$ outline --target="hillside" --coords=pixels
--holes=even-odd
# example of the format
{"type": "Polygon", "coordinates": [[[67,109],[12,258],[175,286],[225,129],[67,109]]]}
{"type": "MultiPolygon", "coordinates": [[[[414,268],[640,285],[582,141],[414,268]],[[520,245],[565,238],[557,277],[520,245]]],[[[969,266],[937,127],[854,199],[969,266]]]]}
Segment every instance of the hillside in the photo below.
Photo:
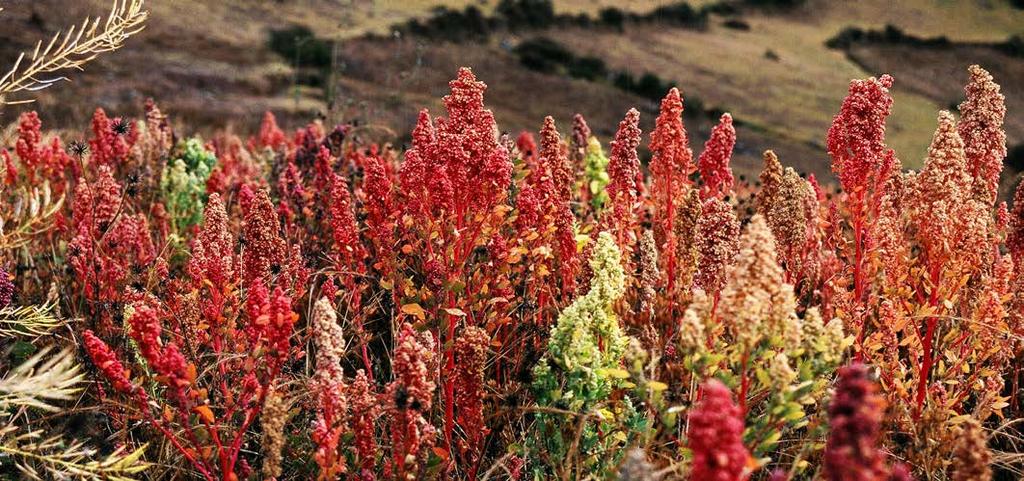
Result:
{"type": "MultiPolygon", "coordinates": [[[[153,96],[175,121],[207,129],[224,127],[222,118],[234,119],[233,129],[252,130],[264,110],[272,110],[294,127],[317,115],[381,125],[399,141],[406,138],[419,107],[439,108],[437,99],[459,65],[471,66],[491,88],[487,96],[503,131],[537,130],[544,115],[552,114],[564,129],[575,110],[580,109],[604,141],[630,106],[640,107],[644,131],[651,127],[657,102],[621,90],[609,81],[588,81],[525,69],[512,50],[522,41],[545,36],[576,54],[602,58],[609,68],[639,76],[647,71],[677,84],[688,98],[697,99],[705,112],[692,111],[688,123],[696,142],[703,141],[719,111],[731,111],[740,123],[736,165],[743,174],[756,173],[763,148],[776,148],[784,162],[819,175],[829,174],[822,138],[851,78],[890,72],[896,77],[894,112],[889,125],[889,139],[908,167],[919,164],[930,138],[919,133],[933,130],[937,111],[956,105],[969,63],[979,62],[996,74],[1010,107],[1007,123],[1010,145],[1024,142],[1024,78],[1020,74],[1024,61],[978,45],[928,50],[908,45],[856,46],[845,52],[825,47],[826,41],[848,26],[878,29],[890,24],[917,36],[945,36],[954,42],[999,42],[1024,31],[1024,12],[1002,1],[829,2],[814,0],[791,10],[764,10],[742,5],[730,15],[711,14],[703,30],[627,21],[621,31],[593,26],[493,32],[486,40],[456,43],[391,34],[390,26],[431,15],[435,1],[392,2],[338,1],[198,2],[182,0],[151,3],[149,27],[123,50],[101,59],[68,83],[42,93],[36,105],[13,107],[2,113],[9,123],[21,109],[38,109],[46,126],[58,128],[83,124],[97,105],[119,114],[137,115],[145,98],[153,96]],[[292,25],[307,26],[321,42],[333,41],[330,73],[294,71],[290,61],[268,49],[270,31],[292,25]]],[[[43,0],[13,4],[2,13],[6,22],[0,56],[5,60],[81,16],[103,13],[102,1],[65,2],[43,0]]],[[[613,4],[629,12],[644,13],[665,2],[641,1],[556,0],[555,12],[591,15],[613,4]]],[[[447,2],[454,10],[473,4],[489,16],[496,0],[447,2]]]]}

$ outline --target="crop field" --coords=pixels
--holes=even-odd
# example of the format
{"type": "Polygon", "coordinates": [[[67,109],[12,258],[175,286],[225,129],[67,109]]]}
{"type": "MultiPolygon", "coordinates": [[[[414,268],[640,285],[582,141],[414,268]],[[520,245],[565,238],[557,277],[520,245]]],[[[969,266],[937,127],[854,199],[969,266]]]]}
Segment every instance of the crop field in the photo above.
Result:
{"type": "MultiPolygon", "coordinates": [[[[133,72],[106,59],[131,52],[147,28],[180,4],[119,0],[103,16],[84,18],[13,58],[0,82],[0,112],[12,121],[0,134],[0,480],[382,480],[1000,481],[1024,478],[1024,191],[1011,145],[1022,133],[1018,76],[1015,11],[1003,3],[981,12],[943,1],[936,9],[990,23],[989,36],[967,31],[955,41],[938,38],[961,25],[909,1],[859,29],[842,30],[839,16],[864,17],[863,4],[812,4],[832,13],[804,18],[806,3],[758,8],[727,2],[676,3],[510,0],[432,10],[429,2],[354,4],[322,78],[274,99],[275,105],[311,103],[308,89],[340,90],[330,112],[300,118],[301,110],[264,111],[251,123],[252,104],[222,109],[218,95],[203,117],[201,95],[169,102],[188,113],[183,121],[157,97],[123,113],[102,107],[105,97],[72,99],[81,70],[110,67],[117,77],[133,72]],[[512,46],[498,36],[537,23],[512,46]],[[700,97],[661,78],[687,78],[700,97]],[[96,104],[83,124],[71,123],[86,102],[96,104]],[[944,66],[950,57],[966,61],[957,71],[944,66]],[[861,76],[864,65],[892,72],[861,76]]],[[[228,2],[202,5],[207,19],[279,14],[330,30],[311,2],[228,2]]],[[[173,62],[188,82],[239,59],[194,58],[181,49],[173,62]]],[[[235,70],[239,95],[257,98],[264,62],[283,62],[253,51],[249,70],[235,70]]],[[[180,42],[262,42],[262,28],[242,25],[180,42]]],[[[294,77],[316,73],[304,54],[294,49],[294,77]]],[[[326,46],[300,28],[302,42],[326,46]]],[[[104,91],[93,82],[79,92],[104,91]]]]}

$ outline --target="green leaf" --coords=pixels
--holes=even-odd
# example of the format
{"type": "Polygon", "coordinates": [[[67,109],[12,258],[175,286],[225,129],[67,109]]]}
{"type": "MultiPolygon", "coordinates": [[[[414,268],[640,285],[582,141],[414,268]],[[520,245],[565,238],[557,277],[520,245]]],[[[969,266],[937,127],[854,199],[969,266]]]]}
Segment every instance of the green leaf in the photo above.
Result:
{"type": "Polygon", "coordinates": [[[26,360],[38,350],[32,343],[26,341],[18,340],[10,347],[10,357],[13,364],[20,364],[26,360]]]}

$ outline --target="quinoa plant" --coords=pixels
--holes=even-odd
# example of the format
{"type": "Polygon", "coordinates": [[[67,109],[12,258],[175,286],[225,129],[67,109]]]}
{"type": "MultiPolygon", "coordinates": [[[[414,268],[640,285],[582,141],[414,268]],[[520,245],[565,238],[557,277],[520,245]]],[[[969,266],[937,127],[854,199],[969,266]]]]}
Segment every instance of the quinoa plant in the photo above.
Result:
{"type": "Polygon", "coordinates": [[[206,150],[199,139],[191,138],[184,142],[179,155],[168,161],[168,164],[161,176],[161,188],[164,199],[164,205],[170,220],[172,231],[181,236],[184,231],[198,224],[201,220],[207,194],[207,182],[216,163],[216,158],[213,153],[206,150]]]}
{"type": "Polygon", "coordinates": [[[530,455],[536,459],[535,476],[574,471],[577,463],[587,472],[602,473],[615,467],[616,459],[603,453],[620,448],[633,434],[627,429],[620,431],[616,424],[628,425],[636,414],[629,399],[625,398],[619,403],[609,403],[612,391],[621,384],[621,368],[627,340],[620,327],[612,306],[624,295],[625,278],[618,249],[611,235],[603,231],[599,236],[589,264],[593,273],[589,290],[561,312],[551,332],[546,355],[534,369],[532,386],[538,407],[536,415],[536,436],[531,437],[530,455]]]}
{"type": "Polygon", "coordinates": [[[674,479],[985,480],[1021,457],[1005,450],[1017,435],[1024,284],[1024,186],[1009,205],[998,197],[1005,143],[1005,98],[989,72],[973,65],[958,113],[941,112],[921,171],[906,171],[885,137],[893,77],[854,80],[826,136],[836,182],[802,175],[769,149],[756,184],[746,182],[730,167],[740,120],[721,115],[698,156],[689,144],[680,89],[668,90],[650,133],[651,164],[641,164],[641,111],[626,111],[605,154],[582,114],[561,126],[554,116],[539,119],[537,132],[510,137],[483,103],[486,86],[469,68],[458,70],[440,116],[421,111],[408,149],[365,143],[359,127],[313,121],[287,134],[269,112],[251,139],[227,132],[178,142],[166,116],[149,100],[142,120],[96,110],[84,133],[48,134],[37,114],[22,114],[0,158],[0,345],[23,365],[0,373],[0,450],[18,460],[26,472],[144,474],[153,478],[379,480],[448,479],[674,479]],[[63,451],[58,438],[33,444],[23,420],[52,431],[64,425],[35,411],[71,397],[98,421],[63,451]],[[53,376],[28,371],[44,361],[33,349],[58,355],[53,376]],[[107,465],[83,446],[113,445],[107,465]],[[82,349],[48,352],[49,345],[74,343],[82,349]],[[28,395],[36,381],[55,388],[28,395]]]}

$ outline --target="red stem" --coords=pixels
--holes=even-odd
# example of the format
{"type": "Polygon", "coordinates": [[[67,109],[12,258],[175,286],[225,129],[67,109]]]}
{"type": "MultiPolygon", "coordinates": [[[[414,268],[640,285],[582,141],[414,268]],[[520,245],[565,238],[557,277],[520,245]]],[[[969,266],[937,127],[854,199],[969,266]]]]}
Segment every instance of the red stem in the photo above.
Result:
{"type": "Polygon", "coordinates": [[[675,279],[675,239],[674,226],[673,189],[674,183],[670,172],[669,176],[666,180],[667,186],[666,190],[665,231],[665,235],[668,241],[667,277],[667,292],[671,299],[673,307],[675,299],[674,293],[675,279]]]}
{"type": "MultiPolygon", "coordinates": [[[[444,345],[445,365],[443,372],[444,383],[445,409],[444,439],[448,448],[452,448],[452,435],[454,428],[454,379],[453,372],[455,367],[453,346],[455,339],[455,331],[458,317],[450,314],[446,314],[449,319],[444,345]]],[[[459,241],[453,248],[454,256],[452,270],[462,271],[465,263],[472,251],[481,231],[482,221],[473,224],[471,234],[458,237],[459,241]]],[[[456,301],[454,292],[449,291],[447,303],[449,308],[456,308],[456,301]]],[[[464,214],[459,211],[457,228],[460,232],[463,226],[464,214]]]]}
{"type": "MultiPolygon", "coordinates": [[[[857,206],[854,210],[854,223],[853,228],[855,249],[854,268],[854,296],[856,305],[859,307],[863,301],[864,284],[863,259],[864,255],[863,248],[863,236],[864,232],[863,215],[863,201],[862,194],[858,194],[855,204],[857,206]]],[[[858,308],[858,331],[855,342],[855,361],[860,363],[863,359],[863,354],[862,343],[865,333],[864,313],[858,308]]]]}
{"type": "Polygon", "coordinates": [[[159,430],[162,434],[208,481],[213,481],[216,479],[211,474],[203,461],[197,460],[191,452],[181,445],[175,436],[155,418],[149,413],[148,398],[142,390],[142,388],[138,388],[137,396],[144,418],[152,425],[159,430]]]}
{"type": "Polygon", "coordinates": [[[368,352],[368,342],[364,324],[364,317],[362,311],[361,304],[363,287],[356,284],[354,275],[348,275],[346,281],[349,291],[353,293],[353,297],[351,309],[355,318],[354,322],[357,326],[361,346],[361,355],[367,377],[370,383],[374,382],[372,367],[368,352]]]}
{"type": "MultiPolygon", "coordinates": [[[[933,342],[934,334],[938,318],[930,317],[926,320],[927,329],[923,342],[923,358],[919,373],[919,379],[916,396],[916,406],[914,414],[915,418],[919,417],[926,397],[927,387],[933,360],[933,342]]],[[[941,264],[933,263],[931,271],[932,292],[929,304],[934,307],[938,304],[939,290],[939,283],[941,271],[941,264]]]]}
{"type": "Polygon", "coordinates": [[[747,366],[749,358],[749,349],[745,349],[741,361],[742,368],[741,369],[741,389],[739,395],[740,409],[742,414],[745,416],[747,412],[747,395],[750,385],[750,381],[747,375],[747,366]]]}
{"type": "Polygon", "coordinates": [[[267,383],[261,385],[258,398],[256,403],[246,411],[245,419],[242,425],[238,430],[231,448],[230,463],[233,472],[233,468],[240,452],[241,445],[245,437],[246,430],[255,418],[255,413],[260,411],[264,403],[269,387],[277,377],[280,371],[280,366],[278,365],[272,368],[271,374],[268,378],[267,383]]]}

